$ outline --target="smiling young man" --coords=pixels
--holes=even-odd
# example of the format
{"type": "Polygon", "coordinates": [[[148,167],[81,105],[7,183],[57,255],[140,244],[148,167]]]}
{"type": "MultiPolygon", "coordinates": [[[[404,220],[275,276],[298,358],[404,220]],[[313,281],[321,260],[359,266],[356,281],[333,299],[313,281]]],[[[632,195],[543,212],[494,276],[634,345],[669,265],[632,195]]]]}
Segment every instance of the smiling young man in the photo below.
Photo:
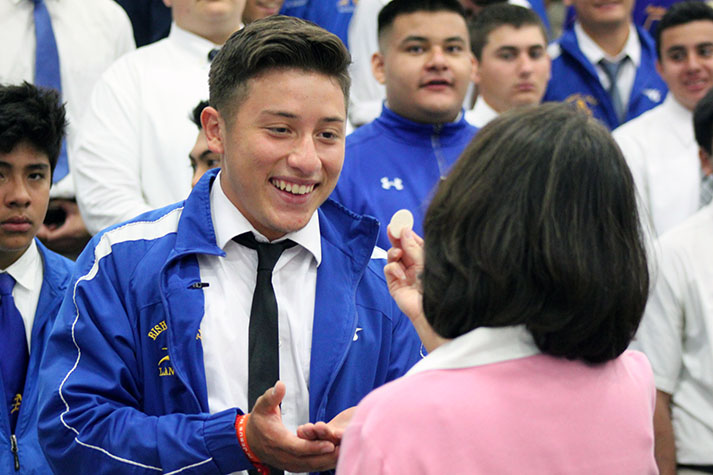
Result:
{"type": "Polygon", "coordinates": [[[570,102],[589,110],[612,130],[627,121],[658,105],[664,100],[667,90],[655,68],[656,56],[654,43],[646,30],[631,23],[634,0],[565,0],[566,4],[573,5],[577,18],[574,27],[567,30],[548,50],[552,59],[552,72],[544,100],[570,102]]]}
{"type": "Polygon", "coordinates": [[[343,160],[349,55],[338,37],[299,19],[276,16],[258,20],[230,38],[212,63],[210,77],[210,107],[204,108],[201,119],[210,150],[223,156],[222,169],[206,173],[183,203],[151,212],[97,235],[78,261],[78,276],[53,334],[43,369],[44,406],[39,427],[47,456],[58,473],[76,473],[99,466],[108,472],[147,472],[230,473],[263,464],[294,472],[326,470],[335,467],[341,431],[353,407],[372,389],[403,374],[419,357],[420,342],[411,324],[390,299],[382,270],[385,254],[374,251],[379,226],[373,218],[358,216],[327,199],[338,179],[343,160]],[[300,424],[331,420],[316,433],[295,435],[300,424]]]}
{"type": "Polygon", "coordinates": [[[382,224],[378,243],[384,248],[390,247],[385,228],[394,212],[402,208],[410,209],[415,219],[414,231],[420,234],[428,197],[433,187],[441,180],[477,131],[464,120],[462,105],[469,84],[473,78],[475,60],[470,50],[469,36],[462,6],[455,0],[393,0],[379,12],[379,51],[372,56],[373,74],[386,87],[386,99],[381,115],[374,121],[358,129],[347,138],[344,168],[334,195],[335,199],[356,212],[375,216],[382,224]]]}
{"type": "Polygon", "coordinates": [[[70,278],[73,263],[44,247],[35,236],[43,222],[48,206],[52,173],[57,162],[66,125],[64,106],[60,106],[58,93],[41,90],[27,83],[18,86],[0,85],[0,294],[11,290],[11,294],[1,296],[0,327],[2,342],[0,349],[0,386],[2,405],[0,409],[0,473],[49,473],[50,469],[41,450],[37,435],[38,401],[37,377],[40,360],[45,350],[48,337],[70,278]]]}
{"type": "Polygon", "coordinates": [[[501,113],[516,107],[541,103],[550,75],[550,60],[546,51],[547,39],[544,26],[535,12],[523,7],[504,3],[489,6],[482,10],[470,27],[472,51],[476,59],[476,71],[475,82],[478,86],[478,98],[473,109],[466,113],[466,120],[480,129],[501,113]]]}
{"type": "Polygon", "coordinates": [[[704,2],[691,1],[675,3],[664,16],[659,24],[657,32],[658,70],[669,88],[669,94],[664,103],[617,129],[614,135],[631,169],[645,213],[655,235],[660,235],[692,215],[706,200],[701,201],[701,169],[692,125],[693,111],[697,103],[713,85],[713,10],[704,2]]]}

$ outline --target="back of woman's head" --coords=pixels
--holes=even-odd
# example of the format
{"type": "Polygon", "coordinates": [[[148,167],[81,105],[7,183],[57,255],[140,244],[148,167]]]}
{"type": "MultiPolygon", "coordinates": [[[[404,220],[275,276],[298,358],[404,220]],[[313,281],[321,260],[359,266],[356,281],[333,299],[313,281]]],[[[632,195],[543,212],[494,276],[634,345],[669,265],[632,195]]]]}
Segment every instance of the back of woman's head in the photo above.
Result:
{"type": "Polygon", "coordinates": [[[614,359],[626,349],[638,326],[648,294],[649,279],[631,174],[609,132],[591,117],[567,104],[547,104],[506,113],[481,130],[440,186],[428,210],[425,221],[424,311],[432,327],[443,337],[454,338],[476,328],[525,324],[542,353],[595,363],[614,359]]]}

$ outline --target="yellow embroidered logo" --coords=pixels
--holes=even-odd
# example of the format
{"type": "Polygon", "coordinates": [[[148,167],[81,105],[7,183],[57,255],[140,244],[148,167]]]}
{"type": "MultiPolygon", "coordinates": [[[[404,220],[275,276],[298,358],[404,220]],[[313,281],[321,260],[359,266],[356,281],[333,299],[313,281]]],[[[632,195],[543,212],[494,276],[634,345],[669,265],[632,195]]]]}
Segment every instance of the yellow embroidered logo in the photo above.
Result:
{"type": "MultiPolygon", "coordinates": [[[[174,376],[174,369],[170,365],[170,356],[167,354],[159,360],[158,363],[159,377],[167,376],[174,376]]],[[[163,347],[162,350],[167,352],[167,347],[163,347]]]]}
{"type": "Polygon", "coordinates": [[[565,99],[565,102],[576,105],[580,109],[586,111],[592,116],[592,107],[598,106],[598,101],[594,97],[590,95],[585,95],[580,93],[576,93],[569,96],[565,99]]]}
{"type": "Polygon", "coordinates": [[[199,329],[197,334],[196,336],[196,340],[202,340],[201,330],[199,329]]]}
{"type": "Polygon", "coordinates": [[[647,5],[645,9],[646,13],[646,19],[643,26],[645,30],[649,30],[654,22],[660,21],[666,12],[668,8],[661,6],[651,5],[647,5]]]}
{"type": "Polygon", "coordinates": [[[12,406],[12,408],[10,412],[12,414],[19,411],[22,401],[22,395],[20,394],[16,394],[13,399],[12,406]]]}
{"type": "Polygon", "coordinates": [[[165,319],[158,324],[153,327],[148,333],[148,335],[151,339],[155,341],[158,336],[164,331],[167,329],[167,325],[165,321],[165,319]]]}

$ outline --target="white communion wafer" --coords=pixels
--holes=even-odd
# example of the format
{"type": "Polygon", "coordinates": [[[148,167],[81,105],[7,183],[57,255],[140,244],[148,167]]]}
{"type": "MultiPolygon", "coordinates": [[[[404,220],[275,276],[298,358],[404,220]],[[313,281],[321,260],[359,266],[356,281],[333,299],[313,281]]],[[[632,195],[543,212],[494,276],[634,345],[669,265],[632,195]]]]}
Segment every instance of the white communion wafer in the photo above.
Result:
{"type": "Polygon", "coordinates": [[[414,220],[412,213],[407,209],[400,209],[393,215],[390,221],[389,225],[391,233],[395,238],[400,239],[402,231],[407,228],[412,229],[413,228],[414,220]]]}

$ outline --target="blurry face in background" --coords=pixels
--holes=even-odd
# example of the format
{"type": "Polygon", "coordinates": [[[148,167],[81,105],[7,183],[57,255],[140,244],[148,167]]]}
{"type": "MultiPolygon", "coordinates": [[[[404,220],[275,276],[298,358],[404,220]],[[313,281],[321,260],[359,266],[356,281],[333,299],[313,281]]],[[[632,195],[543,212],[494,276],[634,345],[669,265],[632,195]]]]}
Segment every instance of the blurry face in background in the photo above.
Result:
{"type": "Polygon", "coordinates": [[[577,18],[586,29],[596,29],[604,27],[615,27],[630,23],[635,0],[564,0],[565,5],[572,5],[575,9],[577,18]]]}
{"type": "Polygon", "coordinates": [[[221,155],[211,151],[208,147],[208,143],[206,137],[205,132],[201,129],[198,134],[195,144],[189,155],[189,158],[193,172],[191,187],[195,186],[196,184],[205,173],[211,169],[221,167],[221,155]]]}
{"type": "Polygon", "coordinates": [[[247,24],[259,19],[267,17],[278,13],[283,5],[284,0],[246,0],[245,7],[243,14],[243,22],[247,24]]]}
{"type": "Polygon", "coordinates": [[[678,102],[689,110],[693,110],[698,102],[713,85],[713,21],[700,20],[668,28],[662,31],[660,40],[661,58],[657,63],[657,70],[668,86],[670,92],[678,102]]]}
{"type": "Polygon", "coordinates": [[[542,31],[538,26],[527,25],[517,28],[510,25],[503,25],[490,32],[481,54],[481,59],[477,63],[475,83],[479,85],[479,95],[498,113],[520,106],[539,103],[543,97],[550,75],[550,59],[546,51],[547,43],[542,31]]]}
{"type": "Polygon", "coordinates": [[[375,78],[386,87],[387,104],[392,111],[410,120],[423,123],[443,123],[453,121],[461,110],[466,91],[473,77],[475,60],[470,50],[469,36],[465,20],[458,14],[447,11],[421,11],[397,16],[388,30],[383,32],[380,42],[380,51],[372,56],[372,68],[375,78]]]}
{"type": "Polygon", "coordinates": [[[222,44],[234,32],[239,28],[242,22],[242,16],[246,0],[163,0],[164,4],[172,9],[172,18],[178,26],[186,30],[211,41],[216,44],[222,44]]]}

